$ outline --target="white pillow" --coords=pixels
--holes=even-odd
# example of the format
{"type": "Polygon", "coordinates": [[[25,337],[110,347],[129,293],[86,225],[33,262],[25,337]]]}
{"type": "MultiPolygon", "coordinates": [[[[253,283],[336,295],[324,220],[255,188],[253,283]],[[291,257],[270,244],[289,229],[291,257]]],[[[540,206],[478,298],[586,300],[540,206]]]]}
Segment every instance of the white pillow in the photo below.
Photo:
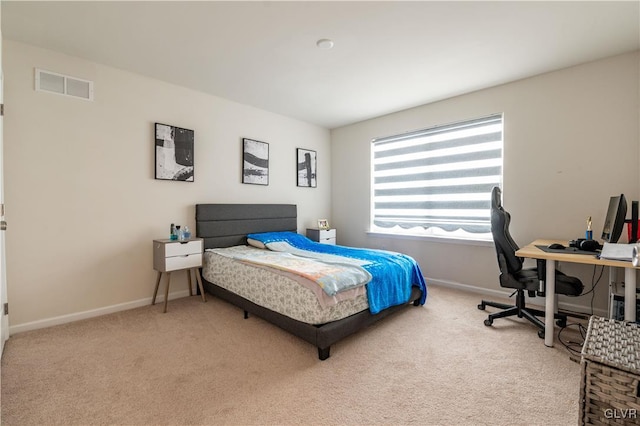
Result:
{"type": "Polygon", "coordinates": [[[252,246],[257,248],[264,249],[267,247],[261,242],[257,240],[249,238],[247,238],[247,243],[252,246]]]}

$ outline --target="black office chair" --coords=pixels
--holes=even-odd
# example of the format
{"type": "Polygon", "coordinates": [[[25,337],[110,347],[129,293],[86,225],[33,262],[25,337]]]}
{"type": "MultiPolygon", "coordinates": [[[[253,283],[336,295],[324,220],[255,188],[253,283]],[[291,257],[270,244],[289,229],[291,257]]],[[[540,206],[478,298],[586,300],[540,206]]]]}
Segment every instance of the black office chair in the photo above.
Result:
{"type": "MultiPolygon", "coordinates": [[[[501,191],[499,187],[494,187],[492,191],[491,208],[491,229],[496,250],[500,274],[500,286],[515,289],[516,301],[516,306],[484,300],[478,305],[478,309],[484,310],[487,305],[504,310],[489,315],[484,324],[490,327],[495,319],[512,316],[525,318],[537,326],[539,337],[544,338],[545,323],[537,317],[544,317],[544,311],[529,308],[525,307],[525,290],[532,297],[544,295],[544,282],[546,278],[546,262],[538,259],[536,268],[523,269],[523,262],[522,258],[517,257],[515,253],[519,248],[509,233],[510,214],[503,209],[501,201],[501,191]]],[[[568,276],[557,270],[555,274],[556,288],[556,294],[578,296],[582,293],[584,286],[578,278],[568,276]]],[[[555,314],[556,323],[563,328],[566,324],[567,316],[563,314],[555,314]]]]}

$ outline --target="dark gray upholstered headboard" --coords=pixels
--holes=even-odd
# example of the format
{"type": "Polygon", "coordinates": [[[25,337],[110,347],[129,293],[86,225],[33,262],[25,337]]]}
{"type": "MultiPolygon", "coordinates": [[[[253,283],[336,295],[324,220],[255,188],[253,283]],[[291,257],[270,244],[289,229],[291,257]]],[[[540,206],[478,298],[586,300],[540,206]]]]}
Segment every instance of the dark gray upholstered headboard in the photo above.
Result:
{"type": "Polygon", "coordinates": [[[203,238],[205,248],[227,247],[246,244],[246,235],[250,233],[285,231],[297,232],[297,206],[288,204],[196,204],[196,236],[203,238]]]}

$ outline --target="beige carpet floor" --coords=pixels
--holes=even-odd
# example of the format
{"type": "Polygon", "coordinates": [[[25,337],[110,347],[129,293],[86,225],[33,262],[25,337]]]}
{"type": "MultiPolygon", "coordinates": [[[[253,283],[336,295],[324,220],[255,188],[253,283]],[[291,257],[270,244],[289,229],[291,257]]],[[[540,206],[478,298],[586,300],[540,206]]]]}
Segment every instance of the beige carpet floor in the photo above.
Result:
{"type": "Polygon", "coordinates": [[[76,425],[208,425],[374,425],[378,424],[461,425],[576,425],[578,417],[580,367],[561,344],[548,349],[538,337],[535,328],[521,319],[502,319],[489,328],[482,324],[486,313],[477,309],[480,296],[431,285],[426,306],[409,308],[332,346],[330,359],[319,362],[316,348],[254,316],[245,321],[241,310],[212,297],[204,304],[197,296],[170,301],[168,313],[161,313],[162,305],[150,306],[40,330],[13,335],[6,344],[2,362],[1,418],[4,425],[34,425],[53,424],[76,425]]]}

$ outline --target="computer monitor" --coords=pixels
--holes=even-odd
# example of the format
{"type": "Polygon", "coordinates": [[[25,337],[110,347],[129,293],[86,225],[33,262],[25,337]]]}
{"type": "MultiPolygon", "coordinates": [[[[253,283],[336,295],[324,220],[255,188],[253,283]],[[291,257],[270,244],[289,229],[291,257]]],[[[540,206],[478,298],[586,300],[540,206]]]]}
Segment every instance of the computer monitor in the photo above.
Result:
{"type": "Polygon", "coordinates": [[[623,194],[610,197],[610,199],[606,217],[601,238],[605,241],[611,243],[616,243],[619,239],[622,233],[626,218],[627,206],[625,198],[623,194]]]}

